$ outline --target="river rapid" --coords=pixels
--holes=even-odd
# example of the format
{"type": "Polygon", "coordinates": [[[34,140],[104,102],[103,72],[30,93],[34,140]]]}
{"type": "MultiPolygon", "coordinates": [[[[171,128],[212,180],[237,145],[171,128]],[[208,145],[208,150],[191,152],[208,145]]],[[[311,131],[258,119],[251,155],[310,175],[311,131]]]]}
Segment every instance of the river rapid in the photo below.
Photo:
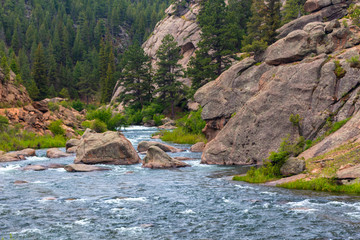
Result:
{"type": "MultiPolygon", "coordinates": [[[[186,161],[193,167],[169,170],[155,170],[141,168],[141,164],[128,166],[109,166],[111,171],[83,173],[69,173],[62,169],[52,169],[38,172],[34,171],[23,171],[19,169],[27,164],[72,163],[75,156],[58,159],[49,159],[45,157],[46,150],[37,150],[37,157],[30,157],[22,162],[0,163],[0,237],[7,239],[11,233],[16,240],[29,239],[77,239],[215,239],[315,239],[360,239],[360,198],[356,196],[337,195],[307,191],[290,190],[230,181],[228,176],[245,172],[247,168],[204,165],[200,164],[201,153],[192,153],[188,150],[190,145],[175,145],[188,151],[169,155],[190,157],[196,160],[186,161]],[[13,184],[18,180],[29,182],[24,184],[13,184]]],[[[143,140],[149,140],[156,128],[138,127],[128,127],[123,132],[136,148],[138,143],[143,140]]]]}

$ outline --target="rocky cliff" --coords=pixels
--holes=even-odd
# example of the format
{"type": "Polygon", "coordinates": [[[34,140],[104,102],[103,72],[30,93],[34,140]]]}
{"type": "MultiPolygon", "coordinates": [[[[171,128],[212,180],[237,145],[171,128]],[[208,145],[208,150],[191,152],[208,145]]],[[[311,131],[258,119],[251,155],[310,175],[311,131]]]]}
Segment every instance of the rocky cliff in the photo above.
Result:
{"type": "Polygon", "coordinates": [[[66,137],[73,137],[77,135],[74,129],[81,127],[81,123],[84,119],[84,115],[73,109],[71,107],[67,108],[58,104],[65,99],[60,99],[62,98],[47,99],[37,102],[33,102],[30,98],[24,86],[19,83],[16,83],[15,78],[15,74],[11,71],[9,80],[5,82],[5,76],[0,68],[0,115],[7,117],[11,125],[20,124],[23,129],[41,134],[51,134],[51,132],[47,129],[51,122],[61,119],[63,123],[62,127],[66,130],[66,137]],[[53,109],[49,109],[49,102],[53,103],[54,107],[53,109]]]}
{"type": "MultiPolygon", "coordinates": [[[[181,54],[183,57],[179,62],[185,70],[186,69],[191,57],[194,55],[197,45],[200,40],[200,28],[196,20],[198,14],[200,9],[200,0],[178,0],[167,8],[165,12],[167,17],[158,22],[149,38],[144,43],[142,46],[145,52],[151,59],[153,67],[156,68],[157,58],[156,53],[160,46],[162,40],[167,34],[171,34],[181,48],[181,54]]],[[[115,101],[123,90],[123,88],[119,86],[119,81],[115,86],[111,102],[115,101]]],[[[191,81],[187,78],[178,79],[186,85],[190,87],[191,81]]],[[[119,111],[123,111],[123,106],[121,103],[117,108],[119,111]]]]}
{"type": "Polygon", "coordinates": [[[345,16],[348,6],[346,2],[332,1],[309,0],[305,5],[306,9],[312,13],[287,24],[279,29],[280,39],[269,47],[263,56],[263,62],[257,63],[250,57],[235,64],[215,81],[211,82],[199,89],[195,95],[195,100],[203,106],[203,117],[207,122],[205,132],[211,141],[207,145],[202,156],[202,163],[213,164],[259,164],[268,157],[269,152],[278,150],[283,138],[287,137],[294,143],[299,136],[312,140],[324,133],[329,120],[336,122],[352,116],[359,111],[360,70],[356,60],[359,58],[360,29],[347,19],[339,21],[335,19],[345,16]],[[299,127],[295,126],[289,119],[291,114],[300,116],[299,127]]]}

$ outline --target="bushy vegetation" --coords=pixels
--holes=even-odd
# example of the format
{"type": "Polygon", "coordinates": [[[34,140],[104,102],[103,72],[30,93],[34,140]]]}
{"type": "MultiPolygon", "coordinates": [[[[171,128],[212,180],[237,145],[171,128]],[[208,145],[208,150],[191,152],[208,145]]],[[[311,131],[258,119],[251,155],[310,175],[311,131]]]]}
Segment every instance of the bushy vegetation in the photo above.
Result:
{"type": "Polygon", "coordinates": [[[359,55],[355,55],[357,56],[354,56],[349,59],[347,59],[347,61],[350,65],[350,67],[356,68],[360,68],[360,64],[359,55]]]}
{"type": "Polygon", "coordinates": [[[335,60],[337,61],[334,61],[335,65],[335,69],[334,72],[337,78],[341,78],[345,76],[346,72],[346,71],[342,66],[339,61],[335,60]]]}
{"type": "Polygon", "coordinates": [[[64,147],[67,139],[62,135],[58,135],[54,136],[48,135],[41,136],[31,132],[21,130],[21,125],[16,127],[10,127],[0,132],[0,150],[5,151],[21,150],[27,148],[43,148],[60,147],[64,147]]]}
{"type": "Polygon", "coordinates": [[[62,127],[62,122],[60,119],[52,122],[51,122],[48,128],[54,135],[58,135],[63,136],[65,134],[65,130],[62,127]]]}
{"type": "Polygon", "coordinates": [[[341,185],[337,183],[335,179],[331,178],[316,178],[308,181],[304,180],[298,180],[293,182],[281,184],[276,186],[291,189],[312,190],[317,191],[334,192],[359,194],[360,192],[360,183],[356,183],[347,185],[341,185]]]}
{"type": "Polygon", "coordinates": [[[202,132],[202,129],[205,127],[206,123],[201,117],[202,108],[199,109],[199,110],[192,112],[177,120],[176,123],[177,128],[171,131],[167,130],[159,132],[162,140],[176,143],[185,144],[193,144],[197,142],[207,142],[205,136],[202,132]]]}
{"type": "Polygon", "coordinates": [[[115,114],[109,109],[103,108],[101,108],[97,110],[90,111],[87,113],[86,118],[88,120],[95,120],[90,122],[88,121],[83,122],[82,125],[84,127],[89,127],[94,130],[98,132],[103,132],[107,130],[109,130],[113,131],[123,126],[127,125],[126,120],[124,116],[120,114],[115,114]]]}
{"type": "Polygon", "coordinates": [[[8,126],[9,122],[7,117],[3,116],[0,115],[0,131],[1,131],[5,130],[8,126]]]}

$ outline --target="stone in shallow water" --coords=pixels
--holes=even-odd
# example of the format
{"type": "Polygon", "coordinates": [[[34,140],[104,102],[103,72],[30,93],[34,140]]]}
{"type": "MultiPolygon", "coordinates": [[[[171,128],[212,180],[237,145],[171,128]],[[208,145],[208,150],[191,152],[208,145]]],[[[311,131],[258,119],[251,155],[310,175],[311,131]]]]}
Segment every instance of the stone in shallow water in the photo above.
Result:
{"type": "Polygon", "coordinates": [[[27,171],[42,171],[48,169],[48,167],[41,165],[29,165],[27,166],[22,168],[22,170],[27,171]]]}
{"type": "Polygon", "coordinates": [[[88,172],[97,171],[101,171],[112,170],[108,168],[99,167],[91,165],[83,164],[70,164],[65,166],[64,169],[69,172],[88,172]]]}
{"type": "Polygon", "coordinates": [[[189,165],[173,158],[166,154],[163,150],[156,146],[151,146],[148,150],[146,156],[143,160],[143,164],[142,167],[147,168],[158,168],[156,169],[169,168],[187,167],[191,165],[189,165]]]}

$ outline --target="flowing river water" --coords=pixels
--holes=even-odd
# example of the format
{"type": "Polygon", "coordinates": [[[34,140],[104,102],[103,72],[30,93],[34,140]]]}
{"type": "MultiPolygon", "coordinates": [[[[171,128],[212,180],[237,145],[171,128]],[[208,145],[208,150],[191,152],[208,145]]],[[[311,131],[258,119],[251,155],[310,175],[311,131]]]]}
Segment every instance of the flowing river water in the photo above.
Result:
{"type": "MultiPolygon", "coordinates": [[[[360,197],[354,196],[338,195],[307,191],[290,190],[230,181],[228,176],[244,172],[247,168],[203,165],[199,163],[201,154],[187,151],[169,155],[196,158],[188,162],[192,167],[170,170],[155,170],[141,168],[141,164],[129,166],[109,166],[111,171],[83,173],[69,173],[62,169],[53,169],[42,171],[23,171],[19,169],[27,164],[72,163],[75,157],[52,159],[44,158],[46,150],[37,150],[37,157],[31,157],[23,161],[0,164],[0,237],[7,239],[11,233],[16,240],[29,239],[79,239],[198,239],[287,239],[360,239],[360,197]],[[18,180],[29,182],[24,184],[13,184],[18,180]]],[[[138,142],[149,139],[156,128],[130,127],[123,131],[126,137],[137,147],[138,142]]],[[[182,148],[189,149],[189,145],[174,145],[182,148]]]]}

